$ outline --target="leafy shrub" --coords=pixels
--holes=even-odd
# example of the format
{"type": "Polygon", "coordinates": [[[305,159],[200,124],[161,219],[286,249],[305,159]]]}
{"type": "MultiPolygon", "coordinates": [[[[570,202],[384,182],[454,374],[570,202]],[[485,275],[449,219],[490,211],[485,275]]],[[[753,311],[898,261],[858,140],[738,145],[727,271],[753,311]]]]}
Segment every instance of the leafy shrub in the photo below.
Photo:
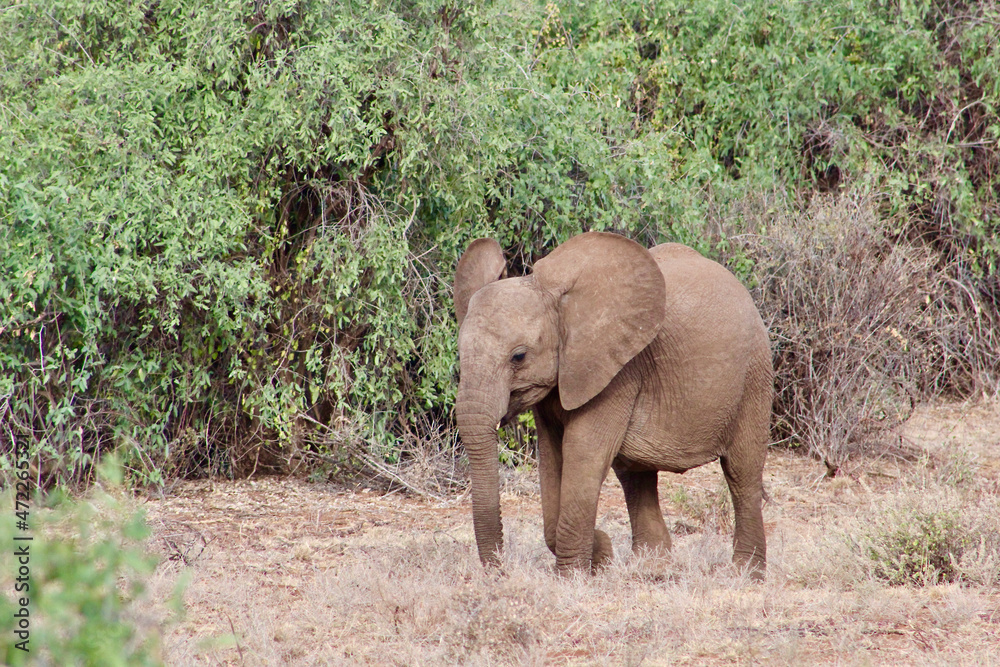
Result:
{"type": "Polygon", "coordinates": [[[836,192],[849,183],[873,186],[886,195],[888,212],[918,218],[923,232],[950,249],[952,257],[971,252],[995,270],[1000,193],[995,188],[1000,171],[998,108],[1000,101],[1000,53],[996,23],[1000,15],[996,3],[882,2],[826,2],[820,6],[788,0],[764,0],[734,5],[726,0],[635,2],[625,11],[641,60],[634,83],[632,105],[655,128],[680,132],[691,144],[693,153],[707,154],[749,195],[774,187],[836,192]]]}
{"type": "Polygon", "coordinates": [[[0,13],[3,49],[0,163],[0,417],[5,435],[31,443],[38,483],[87,480],[100,454],[119,449],[137,480],[284,469],[304,451],[343,458],[344,442],[361,440],[370,459],[395,463],[412,432],[449,423],[457,357],[449,285],[456,257],[472,238],[498,237],[516,265],[526,265],[569,236],[588,229],[619,231],[648,244],[675,239],[708,251],[726,243],[716,210],[771,189],[790,196],[860,184],[887,194],[878,218],[917,221],[906,229],[976,278],[985,302],[997,306],[998,163],[996,7],[916,2],[899,7],[839,0],[816,7],[783,0],[742,3],[638,0],[614,4],[525,0],[464,6],[446,0],[209,2],[177,0],[132,4],[28,0],[0,13]]]}
{"type": "Polygon", "coordinates": [[[988,586],[996,585],[1000,571],[996,551],[1000,544],[1000,531],[995,518],[996,502],[968,502],[953,494],[930,493],[916,497],[912,494],[891,497],[875,508],[853,539],[854,549],[870,575],[891,585],[931,585],[962,580],[988,586]]]}
{"type": "MultiPolygon", "coordinates": [[[[32,442],[39,481],[85,479],[100,452],[122,448],[134,474],[153,483],[170,474],[238,474],[283,464],[302,446],[324,438],[308,432],[318,423],[361,432],[381,456],[396,456],[400,436],[420,418],[443,422],[453,396],[456,355],[448,278],[460,249],[477,236],[494,233],[525,259],[587,227],[636,231],[649,224],[650,207],[637,199],[644,182],[669,193],[659,174],[634,172],[642,146],[626,147],[621,168],[607,169],[627,138],[629,113],[606,96],[585,94],[574,82],[592,62],[565,61],[554,46],[535,45],[527,31],[542,15],[532,4],[462,9],[438,2],[365,3],[273,2],[244,7],[226,2],[108,6],[78,0],[55,7],[25,2],[0,15],[0,28],[8,37],[2,81],[7,132],[0,146],[1,296],[7,310],[0,340],[0,415],[11,435],[32,442]],[[569,69],[551,78],[528,72],[535,57],[569,69]]],[[[337,447],[335,434],[318,446],[337,447]]]]}
{"type": "MultiPolygon", "coordinates": [[[[28,591],[17,594],[29,597],[30,637],[27,653],[15,647],[14,623],[15,601],[0,595],[0,659],[7,665],[37,664],[80,665],[159,665],[159,630],[139,626],[132,612],[132,602],[142,595],[144,588],[142,580],[153,571],[157,560],[144,553],[143,544],[149,533],[142,513],[129,511],[111,496],[95,487],[88,498],[76,501],[57,495],[50,498],[50,509],[35,507],[32,512],[31,542],[13,542],[13,536],[26,534],[15,530],[13,511],[6,511],[0,519],[0,540],[6,546],[0,559],[3,576],[18,571],[10,544],[28,544],[30,549],[28,591]]],[[[13,507],[12,495],[9,491],[2,496],[3,508],[13,507]]],[[[14,590],[13,582],[7,582],[6,591],[14,590]]]]}
{"type": "Polygon", "coordinates": [[[918,584],[922,585],[951,582],[958,577],[958,562],[968,543],[968,538],[963,534],[955,512],[911,512],[901,516],[897,515],[889,517],[891,524],[869,536],[870,543],[867,547],[867,556],[872,562],[872,574],[892,585],[918,584]]]}

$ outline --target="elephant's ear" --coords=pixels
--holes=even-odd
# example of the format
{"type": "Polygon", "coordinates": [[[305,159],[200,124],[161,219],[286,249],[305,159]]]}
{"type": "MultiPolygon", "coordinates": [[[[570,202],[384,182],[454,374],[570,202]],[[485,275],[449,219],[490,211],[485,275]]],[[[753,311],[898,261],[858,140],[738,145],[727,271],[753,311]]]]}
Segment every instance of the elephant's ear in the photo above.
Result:
{"type": "Polygon", "coordinates": [[[653,341],[665,317],[665,283],[657,264],[648,250],[627,238],[611,233],[588,232],[571,239],[535,264],[533,273],[538,285],[557,296],[560,319],[559,392],[563,409],[573,410],[588,402],[604,389],[627,362],[653,341]]]}
{"type": "Polygon", "coordinates": [[[481,238],[472,242],[463,254],[457,265],[453,293],[456,315],[460,327],[468,311],[468,304],[474,293],[486,285],[506,277],[506,266],[502,249],[497,241],[487,238],[481,238]]]}

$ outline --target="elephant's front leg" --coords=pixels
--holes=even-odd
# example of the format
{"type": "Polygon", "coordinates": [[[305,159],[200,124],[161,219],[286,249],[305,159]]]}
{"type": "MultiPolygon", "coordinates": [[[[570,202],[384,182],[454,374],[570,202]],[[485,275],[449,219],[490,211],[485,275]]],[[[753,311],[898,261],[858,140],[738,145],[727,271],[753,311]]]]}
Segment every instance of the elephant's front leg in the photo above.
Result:
{"type": "Polygon", "coordinates": [[[604,415],[598,410],[588,410],[586,405],[566,426],[562,441],[562,460],[557,522],[555,530],[555,552],[558,570],[562,572],[596,569],[608,563],[614,557],[610,539],[604,532],[595,529],[600,491],[612,460],[620,447],[627,420],[625,416],[604,415]]]}
{"type": "MultiPolygon", "coordinates": [[[[553,554],[557,554],[557,532],[559,519],[563,462],[562,451],[563,426],[553,420],[546,419],[545,415],[536,408],[534,412],[538,440],[539,472],[545,541],[547,546],[553,554]]],[[[610,538],[602,531],[594,529],[591,557],[592,568],[597,569],[609,563],[614,556],[610,538]]]]}

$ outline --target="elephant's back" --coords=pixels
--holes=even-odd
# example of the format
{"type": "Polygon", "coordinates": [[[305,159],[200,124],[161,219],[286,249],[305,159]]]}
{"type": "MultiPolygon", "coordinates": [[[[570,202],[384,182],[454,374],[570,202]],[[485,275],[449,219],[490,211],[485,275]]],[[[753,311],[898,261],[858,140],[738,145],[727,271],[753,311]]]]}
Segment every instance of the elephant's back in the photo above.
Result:
{"type": "Polygon", "coordinates": [[[664,277],[666,289],[666,308],[662,335],[679,368],[713,358],[726,370],[726,374],[742,371],[757,374],[753,366],[770,369],[771,359],[769,338],[758,309],[746,287],[726,268],[689,247],[678,243],[666,243],[650,249],[664,277]]]}
{"type": "Polygon", "coordinates": [[[692,248],[683,244],[670,242],[657,245],[648,251],[653,255],[657,262],[666,261],[673,259],[692,257],[704,258],[700,253],[692,248]]]}
{"type": "MultiPolygon", "coordinates": [[[[665,243],[653,247],[649,251],[658,265],[665,278],[669,279],[677,286],[692,281],[710,281],[720,287],[732,288],[737,287],[744,292],[747,291],[730,271],[720,264],[705,257],[696,250],[688,246],[678,243],[665,243]]],[[[668,282],[668,290],[671,288],[668,282]]]]}
{"type": "MultiPolygon", "coordinates": [[[[689,318],[695,318],[708,329],[714,331],[728,328],[727,323],[745,335],[749,330],[758,330],[766,333],[757,308],[747,289],[730,271],[720,264],[705,257],[691,247],[677,243],[664,243],[649,250],[665,279],[667,306],[667,317],[679,318],[683,322],[689,318]]],[[[690,326],[697,326],[696,322],[690,322],[690,326]]]]}

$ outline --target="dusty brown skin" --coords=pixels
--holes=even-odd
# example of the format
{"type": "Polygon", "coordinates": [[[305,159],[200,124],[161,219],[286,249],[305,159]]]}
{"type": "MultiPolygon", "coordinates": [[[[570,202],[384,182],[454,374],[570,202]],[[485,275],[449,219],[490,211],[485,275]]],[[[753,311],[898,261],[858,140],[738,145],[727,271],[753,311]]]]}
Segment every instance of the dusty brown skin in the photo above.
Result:
{"type": "Polygon", "coordinates": [[[664,244],[649,250],[619,235],[591,232],[576,236],[536,263],[532,275],[507,279],[502,250],[494,240],[480,239],[472,243],[459,261],[455,282],[461,376],[455,415],[470,460],[475,534],[481,561],[495,564],[502,546],[496,429],[498,425],[531,408],[538,431],[539,463],[545,537],[561,571],[596,569],[613,555],[609,537],[595,528],[599,491],[610,467],[615,471],[624,490],[632,531],[632,549],[670,550],[670,538],[657,499],[657,471],[682,472],[718,459],[721,463],[735,507],[734,562],[762,578],[766,562],[765,537],[761,513],[762,475],[768,442],[773,376],[767,332],[747,290],[723,267],[681,244],[664,244]]]}

